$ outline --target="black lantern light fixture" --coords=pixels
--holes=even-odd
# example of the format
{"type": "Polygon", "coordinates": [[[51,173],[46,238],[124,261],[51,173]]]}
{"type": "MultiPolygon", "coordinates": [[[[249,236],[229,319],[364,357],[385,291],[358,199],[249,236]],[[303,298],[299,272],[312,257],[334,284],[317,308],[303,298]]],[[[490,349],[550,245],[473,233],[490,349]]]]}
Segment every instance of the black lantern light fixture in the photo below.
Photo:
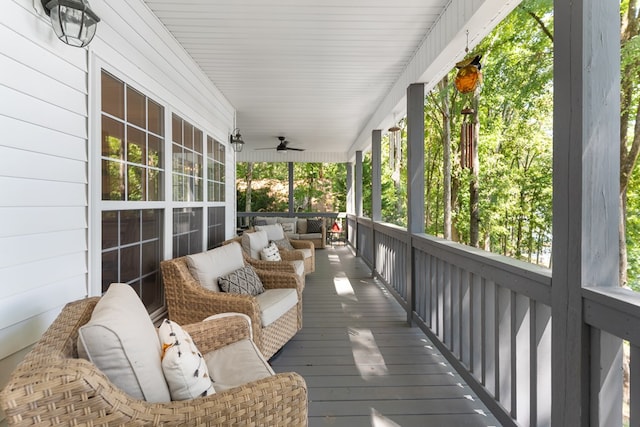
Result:
{"type": "Polygon", "coordinates": [[[52,26],[57,37],[63,42],[69,45],[77,47],[83,47],[89,44],[95,35],[97,24],[101,19],[90,8],[87,0],[41,0],[45,12],[51,19],[52,26]]]}
{"type": "Polygon", "coordinates": [[[235,152],[240,152],[243,150],[245,142],[243,141],[240,133],[238,128],[237,128],[232,132],[235,132],[235,136],[233,133],[230,135],[230,144],[235,152]]]}

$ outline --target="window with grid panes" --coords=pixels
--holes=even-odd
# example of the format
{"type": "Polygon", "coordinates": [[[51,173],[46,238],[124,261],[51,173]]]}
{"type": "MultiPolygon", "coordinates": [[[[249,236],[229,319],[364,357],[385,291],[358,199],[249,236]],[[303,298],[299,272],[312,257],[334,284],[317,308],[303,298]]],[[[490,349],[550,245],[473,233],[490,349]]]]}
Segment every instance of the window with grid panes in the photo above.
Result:
{"type": "Polygon", "coordinates": [[[207,175],[207,181],[208,201],[214,201],[221,202],[225,201],[225,146],[210,136],[207,136],[207,175]]]}
{"type": "Polygon", "coordinates": [[[141,298],[148,311],[152,312],[162,307],[164,303],[159,267],[163,251],[163,209],[142,209],[139,203],[165,201],[163,189],[164,175],[163,163],[164,155],[164,107],[133,87],[103,70],[101,74],[101,201],[101,272],[102,292],[106,290],[110,283],[117,282],[127,283],[132,286],[141,298]],[[112,209],[112,205],[121,201],[136,203],[136,209],[112,209]]]}
{"type": "Polygon", "coordinates": [[[173,185],[173,201],[203,201],[203,132],[176,114],[172,114],[172,153],[173,185]]]}

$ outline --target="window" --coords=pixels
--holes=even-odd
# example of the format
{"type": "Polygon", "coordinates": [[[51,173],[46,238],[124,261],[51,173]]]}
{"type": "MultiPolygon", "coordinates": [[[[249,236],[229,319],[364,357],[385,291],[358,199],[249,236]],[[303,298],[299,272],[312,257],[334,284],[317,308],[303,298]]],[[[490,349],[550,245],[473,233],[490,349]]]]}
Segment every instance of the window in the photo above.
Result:
{"type": "Polygon", "coordinates": [[[134,89],[104,71],[102,77],[102,136],[101,147],[102,169],[102,200],[151,201],[163,200],[162,187],[164,172],[162,168],[163,161],[162,157],[164,137],[164,108],[134,89]]]}
{"type": "Polygon", "coordinates": [[[203,234],[202,227],[202,208],[176,208],[173,212],[173,257],[175,258],[202,251],[202,238],[203,234]]]}
{"type": "Polygon", "coordinates": [[[207,136],[207,165],[208,169],[207,174],[208,201],[225,201],[225,147],[219,142],[215,140],[210,136],[207,136]]]}
{"type": "Polygon", "coordinates": [[[102,211],[102,291],[104,293],[110,284],[116,282],[130,284],[136,291],[150,313],[163,306],[163,293],[160,281],[159,262],[162,258],[162,229],[163,219],[162,210],[155,209],[143,210],[102,211]]]}
{"type": "Polygon", "coordinates": [[[173,197],[174,201],[203,201],[203,190],[202,186],[203,176],[203,134],[201,130],[195,127],[175,114],[172,114],[172,121],[173,197]]]}
{"type": "Polygon", "coordinates": [[[92,278],[100,284],[103,293],[112,282],[128,283],[134,288],[151,314],[157,317],[164,315],[164,296],[159,265],[166,256],[178,257],[203,251],[205,245],[209,248],[219,246],[225,239],[225,200],[226,150],[225,146],[196,126],[177,114],[167,112],[170,108],[105,70],[100,70],[101,95],[99,109],[100,141],[92,155],[92,165],[95,171],[92,190],[99,207],[92,215],[92,220],[100,223],[101,233],[92,263],[95,273],[92,278]]]}

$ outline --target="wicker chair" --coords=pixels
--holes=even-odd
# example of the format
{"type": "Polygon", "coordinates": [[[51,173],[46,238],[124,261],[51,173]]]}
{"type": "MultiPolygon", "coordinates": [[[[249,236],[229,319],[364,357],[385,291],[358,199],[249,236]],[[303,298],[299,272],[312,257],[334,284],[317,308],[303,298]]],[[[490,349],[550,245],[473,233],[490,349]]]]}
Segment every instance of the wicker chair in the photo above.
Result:
{"type": "MultiPolygon", "coordinates": [[[[280,255],[283,261],[265,261],[254,258],[248,253],[243,244],[243,253],[246,262],[252,265],[256,268],[277,271],[295,271],[294,267],[287,267],[289,261],[300,260],[304,260],[304,273],[308,274],[315,271],[315,246],[311,241],[303,240],[288,240],[295,250],[288,250],[280,249],[280,255]],[[300,250],[310,250],[311,256],[306,258],[300,250]]],[[[242,246],[242,236],[237,236],[222,243],[227,244],[233,242],[239,242],[242,246]]],[[[254,231],[247,231],[244,233],[250,233],[254,231]]]]}
{"type": "MultiPolygon", "coordinates": [[[[89,320],[98,298],[88,298],[67,304],[58,317],[10,376],[7,385],[0,393],[0,406],[5,413],[9,425],[29,426],[33,425],[154,426],[165,425],[204,426],[240,425],[245,426],[278,425],[306,426],[308,406],[306,384],[297,373],[279,374],[198,399],[160,403],[152,403],[132,398],[117,387],[91,362],[77,357],[78,328],[89,320]]],[[[211,351],[248,336],[247,322],[226,318],[184,326],[203,353],[211,351]]]]}
{"type": "Polygon", "coordinates": [[[259,305],[254,296],[220,292],[214,292],[203,287],[200,283],[191,273],[187,264],[186,256],[160,262],[164,286],[169,318],[180,324],[186,324],[198,322],[213,314],[228,312],[237,312],[246,314],[250,317],[254,326],[254,341],[265,357],[269,359],[302,328],[302,286],[296,274],[261,270],[256,270],[266,289],[285,288],[292,288],[297,289],[298,297],[298,304],[278,319],[266,327],[262,327],[259,305]]]}

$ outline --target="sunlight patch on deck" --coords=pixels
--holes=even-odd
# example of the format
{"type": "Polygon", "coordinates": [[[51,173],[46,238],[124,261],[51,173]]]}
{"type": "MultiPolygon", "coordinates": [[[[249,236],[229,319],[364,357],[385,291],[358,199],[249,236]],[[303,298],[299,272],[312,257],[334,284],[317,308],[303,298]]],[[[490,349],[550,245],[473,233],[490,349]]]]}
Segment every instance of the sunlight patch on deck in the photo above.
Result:
{"type": "Polygon", "coordinates": [[[353,288],[350,281],[347,277],[334,277],[334,286],[338,295],[342,297],[345,297],[349,299],[354,301],[358,301],[353,288]]]}
{"type": "Polygon", "coordinates": [[[349,328],[349,333],[348,335],[352,345],[352,352],[356,366],[362,378],[366,379],[370,377],[387,376],[388,371],[384,357],[382,355],[371,330],[369,329],[349,328]]]}
{"type": "Polygon", "coordinates": [[[401,426],[383,415],[378,411],[374,408],[371,408],[371,426],[374,427],[401,427],[401,426]]]}

